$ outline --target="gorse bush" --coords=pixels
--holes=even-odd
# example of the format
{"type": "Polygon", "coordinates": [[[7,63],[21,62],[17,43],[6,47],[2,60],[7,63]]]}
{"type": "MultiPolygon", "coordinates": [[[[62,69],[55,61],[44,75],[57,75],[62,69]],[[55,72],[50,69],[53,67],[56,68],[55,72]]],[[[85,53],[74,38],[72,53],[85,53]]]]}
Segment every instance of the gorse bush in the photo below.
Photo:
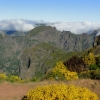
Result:
{"type": "Polygon", "coordinates": [[[85,64],[89,65],[93,65],[96,64],[96,60],[94,54],[90,52],[87,56],[83,57],[83,62],[84,60],[85,64]]]}
{"type": "Polygon", "coordinates": [[[73,85],[57,84],[53,84],[55,85],[49,85],[36,87],[36,88],[29,91],[26,96],[24,96],[22,100],[98,100],[98,99],[97,95],[86,88],[77,87],[73,85]]]}
{"type": "Polygon", "coordinates": [[[18,76],[12,75],[8,75],[7,80],[7,81],[12,82],[21,82],[22,81],[18,76]]]}
{"type": "Polygon", "coordinates": [[[2,82],[6,81],[7,77],[5,74],[0,74],[0,82],[2,82]]]}
{"type": "Polygon", "coordinates": [[[67,69],[63,63],[63,62],[60,61],[59,63],[58,61],[55,67],[52,71],[47,73],[47,77],[52,79],[63,80],[63,79],[66,80],[78,79],[78,76],[76,72],[71,72],[67,69]]]}
{"type": "Polygon", "coordinates": [[[7,75],[3,73],[1,74],[0,75],[0,82],[5,82],[3,81],[12,82],[22,82],[20,83],[24,82],[24,80],[20,80],[22,79],[17,76],[13,75],[8,75],[7,77],[7,75]]]}

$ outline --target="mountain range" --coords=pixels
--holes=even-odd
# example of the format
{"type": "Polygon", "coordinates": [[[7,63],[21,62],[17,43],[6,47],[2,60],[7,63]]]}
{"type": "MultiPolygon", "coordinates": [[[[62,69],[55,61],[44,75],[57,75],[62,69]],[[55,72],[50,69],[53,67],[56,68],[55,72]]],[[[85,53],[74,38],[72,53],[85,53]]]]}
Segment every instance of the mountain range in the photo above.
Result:
{"type": "Polygon", "coordinates": [[[81,52],[88,49],[100,44],[99,38],[100,38],[98,35],[97,37],[98,30],[95,30],[90,34],[85,33],[81,34],[75,34],[69,31],[59,31],[54,27],[42,25],[39,26],[27,32],[17,31],[9,30],[3,31],[5,30],[0,31],[0,72],[3,72],[7,74],[12,74],[20,76],[22,78],[30,78],[34,76],[38,76],[37,77],[44,74],[55,66],[56,62],[61,60],[63,61],[69,58],[75,54],[77,52],[81,52]]]}

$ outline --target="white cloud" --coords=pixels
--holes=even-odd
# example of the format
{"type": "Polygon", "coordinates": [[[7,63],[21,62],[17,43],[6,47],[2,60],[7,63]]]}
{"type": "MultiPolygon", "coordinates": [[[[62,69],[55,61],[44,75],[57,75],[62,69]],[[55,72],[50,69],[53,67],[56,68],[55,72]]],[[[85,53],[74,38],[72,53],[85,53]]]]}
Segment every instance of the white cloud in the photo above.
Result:
{"type": "Polygon", "coordinates": [[[0,21],[0,30],[17,30],[28,31],[34,28],[34,25],[27,22],[28,21],[22,20],[2,20],[4,21],[0,21]]]}
{"type": "Polygon", "coordinates": [[[88,22],[84,21],[86,22],[61,22],[55,23],[51,23],[51,26],[55,26],[58,30],[63,31],[63,30],[70,31],[75,34],[79,34],[86,33],[90,34],[91,33],[95,30],[96,30],[100,29],[100,23],[98,22],[99,23],[93,22],[88,22]]]}
{"type": "MultiPolygon", "coordinates": [[[[20,20],[16,19],[11,19],[13,20],[4,20],[0,21],[0,30],[17,30],[28,31],[34,28],[35,28],[36,24],[43,23],[45,23],[46,24],[57,28],[57,30],[64,31],[62,30],[70,31],[75,34],[79,34],[86,33],[90,34],[91,33],[95,30],[99,30],[100,28],[100,22],[96,23],[98,22],[90,22],[86,21],[82,22],[46,22],[42,20],[38,21],[34,20],[28,20],[18,19],[20,20]]],[[[100,31],[98,31],[98,34],[100,34],[100,31]]]]}

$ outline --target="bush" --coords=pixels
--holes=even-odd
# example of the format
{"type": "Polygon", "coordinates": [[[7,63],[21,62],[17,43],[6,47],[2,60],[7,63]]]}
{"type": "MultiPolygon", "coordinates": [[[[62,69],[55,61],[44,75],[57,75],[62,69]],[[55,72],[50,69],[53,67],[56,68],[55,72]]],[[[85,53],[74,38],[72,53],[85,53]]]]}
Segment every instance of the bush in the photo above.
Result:
{"type": "Polygon", "coordinates": [[[57,84],[53,84],[55,85],[49,85],[36,87],[36,88],[29,91],[26,96],[24,96],[22,100],[98,100],[98,99],[97,95],[86,88],[77,87],[73,85],[57,84]]]}
{"type": "Polygon", "coordinates": [[[0,82],[2,82],[6,81],[7,77],[5,74],[0,74],[0,82]]]}
{"type": "Polygon", "coordinates": [[[89,70],[95,70],[99,68],[95,63],[94,65],[90,65],[89,68],[89,70]]]}
{"type": "Polygon", "coordinates": [[[96,64],[96,60],[94,54],[90,52],[88,55],[83,57],[83,59],[85,63],[85,64],[89,65],[93,65],[96,64]]]}
{"type": "Polygon", "coordinates": [[[86,71],[84,71],[80,73],[79,74],[79,78],[90,78],[90,70],[86,71]]]}
{"type": "Polygon", "coordinates": [[[30,81],[33,82],[37,81],[37,78],[36,77],[32,77],[30,81]]]}
{"type": "Polygon", "coordinates": [[[97,70],[91,70],[90,73],[90,78],[92,79],[96,79],[100,80],[100,69],[95,69],[97,70]]]}
{"type": "Polygon", "coordinates": [[[67,69],[66,68],[64,64],[62,64],[64,63],[60,61],[59,63],[58,61],[55,67],[51,72],[47,73],[48,78],[51,78],[49,79],[53,78],[57,80],[67,80],[78,79],[78,76],[76,72],[71,72],[67,69]]]}
{"type": "Polygon", "coordinates": [[[74,56],[73,57],[68,60],[69,61],[64,62],[64,64],[68,69],[69,71],[76,72],[80,73],[81,72],[85,70],[86,70],[86,65],[83,60],[84,59],[74,56]]]}
{"type": "Polygon", "coordinates": [[[22,81],[18,76],[10,75],[7,77],[7,81],[12,82],[21,82],[22,81]]]}
{"type": "Polygon", "coordinates": [[[87,78],[96,79],[100,80],[100,69],[95,69],[97,70],[91,70],[85,71],[80,73],[79,76],[81,78],[87,78]]]}
{"type": "Polygon", "coordinates": [[[99,56],[97,57],[96,58],[96,66],[97,64],[100,69],[100,56],[99,56]]]}

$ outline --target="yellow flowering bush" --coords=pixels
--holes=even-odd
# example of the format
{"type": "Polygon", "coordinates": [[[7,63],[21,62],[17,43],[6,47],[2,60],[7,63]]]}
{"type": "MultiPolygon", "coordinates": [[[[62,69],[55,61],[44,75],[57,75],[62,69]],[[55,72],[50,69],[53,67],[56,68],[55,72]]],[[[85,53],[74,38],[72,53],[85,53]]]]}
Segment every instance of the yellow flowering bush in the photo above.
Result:
{"type": "Polygon", "coordinates": [[[7,77],[6,75],[2,73],[1,75],[0,73],[0,82],[5,81],[6,81],[7,77]]]}
{"type": "Polygon", "coordinates": [[[64,63],[60,61],[59,63],[58,61],[55,67],[51,72],[47,73],[50,79],[51,77],[55,79],[61,79],[59,80],[63,79],[67,80],[78,79],[78,76],[76,72],[71,72],[67,69],[66,68],[64,64],[62,64],[64,63]]]}
{"type": "Polygon", "coordinates": [[[83,62],[84,60],[85,64],[91,65],[96,64],[96,62],[94,54],[90,52],[87,56],[83,57],[83,62]]]}
{"type": "Polygon", "coordinates": [[[14,82],[21,82],[21,79],[17,76],[13,75],[9,75],[7,78],[7,81],[14,82]]]}
{"type": "Polygon", "coordinates": [[[0,75],[0,82],[6,82],[4,81],[11,82],[17,82],[24,83],[30,80],[21,80],[21,78],[17,76],[13,75],[8,75],[7,77],[7,75],[3,73],[1,74],[0,75]]]}
{"type": "Polygon", "coordinates": [[[73,85],[59,84],[55,84],[51,85],[41,86],[34,88],[36,89],[31,89],[27,94],[22,100],[98,100],[98,99],[97,95],[86,88],[78,87],[73,85]]]}

